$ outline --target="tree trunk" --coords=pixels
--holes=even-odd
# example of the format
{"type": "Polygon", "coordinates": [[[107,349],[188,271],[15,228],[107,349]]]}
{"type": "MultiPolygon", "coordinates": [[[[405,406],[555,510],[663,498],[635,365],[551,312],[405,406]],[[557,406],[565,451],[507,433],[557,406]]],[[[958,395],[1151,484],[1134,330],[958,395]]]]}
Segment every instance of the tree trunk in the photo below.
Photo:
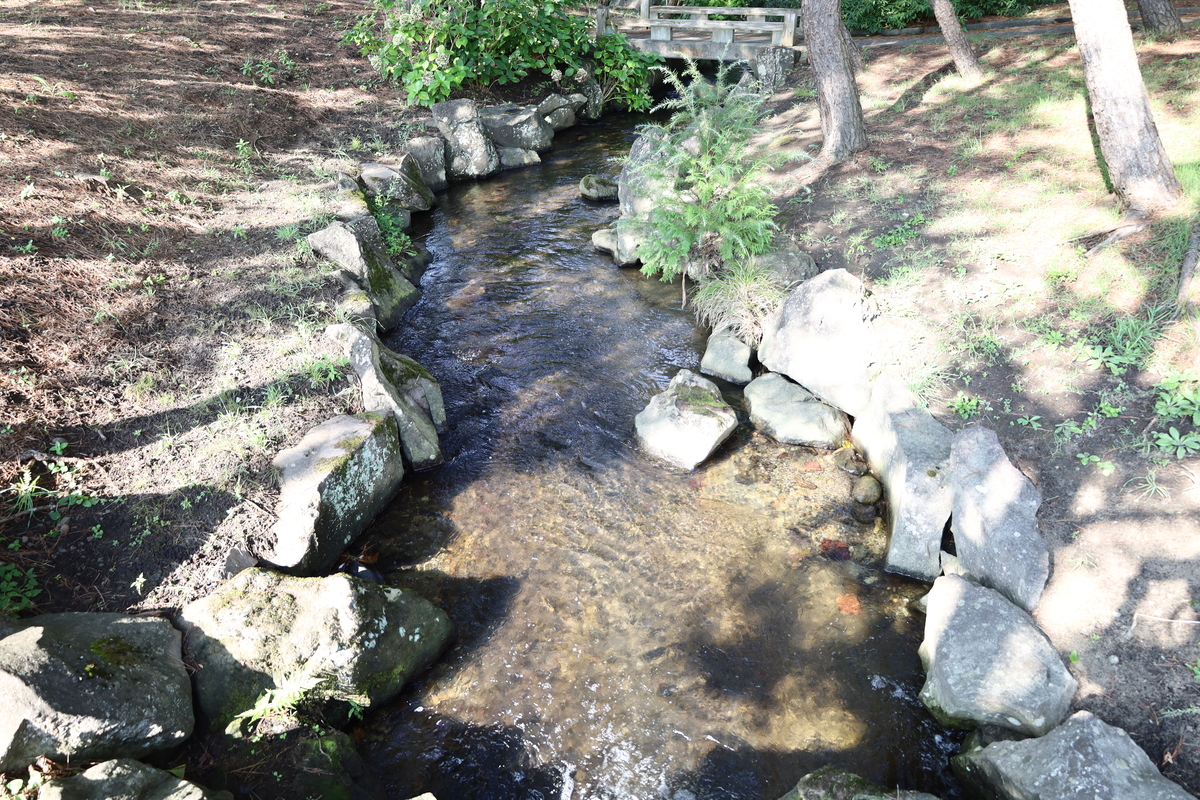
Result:
{"type": "Polygon", "coordinates": [[[1177,34],[1182,32],[1183,28],[1182,22],[1173,0],[1137,0],[1143,26],[1146,31],[1161,34],[1177,34]]]}
{"type": "Polygon", "coordinates": [[[983,70],[978,59],[966,37],[965,33],[951,0],[931,0],[932,5],[937,21],[948,46],[958,72],[970,81],[979,81],[983,76],[983,70]]]}
{"type": "Polygon", "coordinates": [[[820,155],[823,162],[832,163],[867,147],[867,136],[852,62],[842,35],[841,0],[803,0],[802,15],[804,34],[818,95],[818,105],[824,141],[820,155]]]}
{"type": "Polygon", "coordinates": [[[851,33],[844,23],[841,26],[841,33],[843,41],[851,60],[852,65],[856,75],[865,69],[865,63],[861,48],[858,44],[854,42],[851,33]]]}
{"type": "Polygon", "coordinates": [[[1122,0],[1069,0],[1100,148],[1114,189],[1128,216],[1146,216],[1175,205],[1182,196],[1182,190],[1163,146],[1152,115],[1133,44],[1132,35],[1122,0]]]}

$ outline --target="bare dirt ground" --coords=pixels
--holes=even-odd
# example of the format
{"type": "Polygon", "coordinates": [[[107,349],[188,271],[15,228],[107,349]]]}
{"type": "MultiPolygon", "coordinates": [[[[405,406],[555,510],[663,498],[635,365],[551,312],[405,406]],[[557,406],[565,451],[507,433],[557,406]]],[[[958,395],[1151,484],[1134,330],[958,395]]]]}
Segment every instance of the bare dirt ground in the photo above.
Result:
{"type": "MultiPolygon", "coordinates": [[[[251,541],[271,524],[276,490],[269,460],[310,426],[359,402],[339,353],[322,338],[339,286],[303,246],[303,235],[324,225],[322,189],[338,169],[386,156],[428,123],[428,112],[408,108],[340,38],[363,2],[279,2],[0,0],[0,449],[0,604],[21,615],[62,610],[171,609],[216,585],[228,548],[251,541]]],[[[1042,529],[1053,550],[1053,576],[1037,616],[1082,683],[1077,705],[1127,729],[1170,778],[1200,792],[1200,491],[1194,450],[1158,446],[1172,426],[1184,442],[1197,426],[1158,405],[1163,378],[1198,365],[1192,331],[1166,310],[1194,205],[1117,245],[1084,258],[1070,239],[1112,224],[1118,214],[1102,179],[1089,131],[1077,51],[1064,37],[977,42],[992,75],[978,87],[957,82],[942,46],[869,50],[861,82],[872,147],[807,188],[794,179],[798,163],[775,174],[783,227],[827,268],[845,267],[867,279],[890,313],[913,322],[918,338],[896,352],[936,415],[952,427],[981,422],[993,428],[1043,492],[1042,529]]],[[[1158,122],[1194,203],[1200,192],[1200,41],[1193,35],[1139,44],[1158,122]]],[[[820,139],[807,73],[799,69],[763,135],[774,147],[799,153],[820,139]]],[[[202,747],[187,756],[202,775],[214,765],[202,747]]]]}

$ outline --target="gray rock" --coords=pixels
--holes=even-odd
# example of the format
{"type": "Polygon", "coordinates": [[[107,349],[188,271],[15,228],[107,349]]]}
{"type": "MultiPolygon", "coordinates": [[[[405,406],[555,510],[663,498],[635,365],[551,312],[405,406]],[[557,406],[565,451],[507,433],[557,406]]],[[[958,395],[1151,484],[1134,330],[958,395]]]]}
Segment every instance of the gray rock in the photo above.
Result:
{"type": "Polygon", "coordinates": [[[596,201],[610,201],[617,200],[618,188],[616,182],[595,174],[584,175],[580,182],[579,187],[581,196],[586,199],[596,201]]]}
{"type": "Polygon", "coordinates": [[[749,383],[753,376],[748,364],[752,353],[751,347],[723,328],[712,333],[708,339],[706,349],[701,362],[700,369],[703,374],[717,377],[741,385],[749,383]]]}
{"type": "Polygon", "coordinates": [[[181,659],[180,635],[167,620],[153,617],[133,617],[112,613],[58,613],[5,622],[0,652],[0,772],[22,770],[42,755],[56,761],[87,762],[122,757],[138,757],[181,744],[194,728],[190,681],[181,659]]]}
{"type": "Polygon", "coordinates": [[[555,111],[564,108],[571,110],[574,114],[574,107],[571,100],[560,94],[555,93],[547,96],[536,108],[536,113],[543,117],[547,117],[555,111]]]}
{"type": "Polygon", "coordinates": [[[331,730],[317,738],[305,739],[299,742],[295,756],[296,768],[292,775],[293,796],[297,798],[320,798],[324,800],[373,800],[385,796],[386,789],[377,784],[349,736],[341,731],[331,730]]]}
{"type": "Polygon", "coordinates": [[[307,240],[316,252],[352,273],[370,297],[378,323],[385,330],[395,327],[419,297],[419,290],[402,275],[383,247],[377,224],[372,216],[355,218],[351,223],[336,222],[308,236],[307,240]]]}
{"type": "Polygon", "coordinates": [[[887,790],[858,776],[828,765],[803,777],[794,788],[778,800],[938,800],[933,796],[925,793],[905,790],[887,790]]]}
{"type": "Polygon", "coordinates": [[[852,497],[856,502],[866,504],[873,504],[879,502],[882,498],[882,487],[878,480],[869,475],[864,475],[857,478],[852,487],[851,493],[852,497]]]}
{"type": "Polygon", "coordinates": [[[281,451],[272,462],[280,474],[281,494],[277,509],[278,519],[271,531],[271,551],[261,554],[266,561],[295,574],[311,575],[331,567],[348,544],[355,540],[394,495],[404,474],[396,425],[390,415],[369,413],[360,415],[335,417],[311,429],[296,446],[281,451]]]}
{"type": "Polygon", "coordinates": [[[443,191],[448,185],[446,177],[446,142],[438,136],[423,136],[408,140],[404,145],[404,149],[415,161],[423,181],[427,188],[433,192],[443,191]]]}
{"type": "Polygon", "coordinates": [[[743,392],[749,406],[751,422],[761,431],[777,441],[788,444],[805,445],[830,449],[839,447],[847,437],[850,424],[843,413],[821,402],[805,389],[774,373],[768,373],[752,381],[743,392]]]}
{"type": "Polygon", "coordinates": [[[782,240],[772,252],[750,257],[750,263],[774,275],[786,287],[791,288],[796,284],[813,278],[819,274],[820,270],[813,258],[798,247],[794,242],[782,240]]]}
{"type": "Polygon", "coordinates": [[[485,108],[480,115],[482,123],[496,145],[503,148],[511,148],[541,152],[549,150],[552,145],[554,130],[536,110],[513,106],[501,106],[490,108],[485,108]]]}
{"type": "Polygon", "coordinates": [[[360,178],[368,195],[394,204],[410,212],[417,212],[429,210],[437,203],[435,196],[425,183],[416,160],[411,154],[405,153],[401,158],[398,164],[391,166],[378,163],[364,163],[361,168],[360,178]]]}
{"type": "Polygon", "coordinates": [[[130,759],[123,758],[100,763],[74,776],[55,778],[48,781],[39,789],[38,800],[233,800],[233,795],[226,791],[212,791],[167,772],[130,759]]]}
{"type": "Polygon", "coordinates": [[[267,690],[308,685],[307,696],[315,701],[343,700],[367,707],[392,699],[407,681],[435,659],[451,635],[451,626],[447,615],[417,595],[339,573],[321,578],[301,578],[252,568],[239,574],[212,594],[185,606],[176,620],[187,636],[188,652],[199,667],[194,676],[196,696],[202,711],[214,725],[222,729],[239,714],[250,709],[267,690]]]}
{"type": "Polygon", "coordinates": [[[347,323],[327,327],[326,334],[342,344],[359,378],[363,394],[363,405],[368,411],[395,418],[404,457],[414,470],[430,469],[442,463],[443,459],[438,437],[438,429],[446,424],[442,394],[433,376],[416,362],[389,350],[380,343],[377,337],[367,334],[347,323]]]}
{"type": "Polygon", "coordinates": [[[772,94],[784,84],[787,74],[794,67],[796,51],[788,47],[766,46],[757,49],[755,53],[755,71],[759,81],[759,90],[764,94],[772,94]]]}
{"type": "Polygon", "coordinates": [[[1039,532],[1036,514],[1042,497],[1028,478],[1009,461],[994,432],[983,427],[970,427],[957,432],[952,439],[948,481],[953,488],[953,510],[951,521],[959,566],[966,576],[1003,594],[1030,613],[1036,608],[1049,574],[1049,552],[1039,532]]]}
{"type": "Polygon", "coordinates": [[[651,163],[655,161],[660,143],[658,136],[642,134],[635,139],[617,180],[621,216],[626,218],[647,219],[656,206],[674,192],[665,179],[651,177],[648,173],[651,163]]]}
{"type": "Polygon", "coordinates": [[[517,168],[541,164],[541,158],[535,150],[518,148],[502,147],[499,151],[502,166],[506,168],[517,168]]]}
{"type": "Polygon", "coordinates": [[[587,106],[588,101],[588,97],[582,93],[576,92],[567,96],[567,99],[574,113],[579,115],[583,109],[587,106]]]}
{"type": "Polygon", "coordinates": [[[467,99],[460,99],[436,103],[431,108],[434,121],[447,143],[447,173],[449,177],[459,179],[487,177],[500,169],[500,159],[495,145],[485,129],[474,101],[467,99]]]}
{"type": "Polygon", "coordinates": [[[569,107],[563,107],[553,111],[543,117],[548,125],[556,132],[572,127],[577,124],[577,118],[573,110],[569,107]]]}
{"type": "Polygon", "coordinates": [[[1105,724],[1088,711],[1078,711],[1063,724],[1042,738],[1019,741],[1000,741],[951,759],[951,766],[962,782],[985,797],[1006,800],[1187,800],[1193,796],[1162,776],[1145,752],[1122,729],[1105,724]]]}
{"type": "Polygon", "coordinates": [[[585,105],[580,108],[576,109],[576,114],[584,120],[593,121],[601,119],[604,109],[604,92],[597,80],[590,76],[579,85],[580,92],[586,99],[585,105]]]}
{"type": "Polygon", "coordinates": [[[639,260],[637,254],[637,247],[641,240],[639,235],[633,231],[631,227],[622,225],[623,220],[619,220],[617,224],[594,232],[591,240],[594,247],[602,252],[611,253],[614,263],[623,267],[636,265],[639,260]]]}
{"type": "Polygon", "coordinates": [[[946,476],[950,453],[951,433],[922,408],[900,378],[892,372],[885,372],[876,379],[867,405],[856,418],[853,428],[853,439],[865,454],[872,469],[881,479],[889,498],[890,520],[890,538],[886,561],[887,570],[926,580],[933,580],[940,572],[940,544],[952,506],[952,494],[946,476]]]}
{"type": "Polygon", "coordinates": [[[607,227],[598,230],[593,233],[591,239],[594,248],[604,253],[615,254],[617,247],[617,236],[615,228],[611,227],[607,227]]]}
{"type": "Polygon", "coordinates": [[[647,407],[635,417],[635,425],[638,441],[648,453],[685,469],[692,469],[705,459],[733,432],[737,424],[736,414],[724,401],[716,385],[688,370],[682,369],[671,381],[667,390],[653,397],[647,407]]]}
{"type": "Polygon", "coordinates": [[[934,716],[945,725],[970,728],[986,723],[1033,736],[1043,736],[1057,726],[1066,716],[1077,685],[1048,639],[1028,614],[993,590],[978,586],[955,574],[937,578],[927,598],[925,637],[918,651],[928,675],[919,697],[934,716]]]}
{"type": "Polygon", "coordinates": [[[365,194],[357,181],[346,173],[338,173],[335,183],[335,204],[333,209],[334,217],[339,220],[345,222],[363,216],[370,216],[371,212],[365,194]]]}
{"type": "Polygon", "coordinates": [[[871,382],[878,358],[879,344],[871,323],[878,313],[861,281],[842,268],[821,273],[793,289],[776,311],[764,324],[764,335],[759,347],[759,359],[768,369],[785,374],[837,408],[856,417],[864,411],[870,398],[871,382]]]}

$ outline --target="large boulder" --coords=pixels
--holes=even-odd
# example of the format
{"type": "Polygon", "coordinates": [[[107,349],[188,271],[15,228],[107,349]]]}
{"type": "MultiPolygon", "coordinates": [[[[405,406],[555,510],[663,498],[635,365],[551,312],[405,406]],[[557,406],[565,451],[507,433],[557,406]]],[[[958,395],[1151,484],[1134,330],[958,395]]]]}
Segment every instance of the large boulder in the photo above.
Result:
{"type": "Polygon", "coordinates": [[[370,413],[353,416],[337,416],[311,429],[298,444],[279,453],[272,463],[280,473],[281,489],[277,521],[271,529],[271,550],[260,555],[268,562],[296,574],[311,575],[332,567],[347,545],[354,541],[394,496],[404,474],[396,423],[390,415],[370,413]]]}
{"type": "Polygon", "coordinates": [[[1029,615],[994,590],[978,586],[955,574],[938,577],[926,599],[925,637],[918,651],[927,675],[919,698],[941,723],[959,728],[990,724],[1030,736],[1043,736],[1057,726],[1067,715],[1077,684],[1050,642],[1029,615]]]}
{"type": "Polygon", "coordinates": [[[484,109],[480,114],[480,118],[486,130],[498,147],[544,152],[550,149],[553,140],[554,130],[537,110],[518,106],[506,105],[484,109]]]}
{"type": "Polygon", "coordinates": [[[804,282],[791,292],[764,325],[764,335],[758,351],[759,360],[770,370],[784,374],[851,416],[863,414],[870,398],[871,382],[879,356],[880,348],[872,322],[878,313],[862,282],[843,268],[822,273],[804,282]]]}
{"type": "Polygon", "coordinates": [[[367,707],[393,699],[407,681],[435,659],[449,639],[452,627],[446,614],[412,592],[388,587],[340,573],[320,578],[301,578],[253,568],[238,574],[214,593],[183,608],[176,620],[187,636],[188,652],[198,666],[194,678],[196,695],[200,708],[212,723],[222,729],[269,690],[307,685],[306,697],[314,701],[341,700],[367,707]]]}
{"type": "Polygon", "coordinates": [[[306,238],[315,251],[351,273],[370,296],[378,323],[382,329],[387,330],[397,326],[404,315],[419,299],[419,289],[406,279],[386,253],[377,224],[372,216],[357,218],[348,223],[337,221],[306,238]]]}
{"type": "Polygon", "coordinates": [[[970,427],[957,432],[952,438],[948,482],[952,486],[953,508],[951,522],[959,570],[974,581],[996,590],[1030,613],[1036,608],[1049,574],[1049,552],[1039,532],[1036,514],[1041,501],[1041,494],[1028,478],[1010,462],[994,432],[982,427],[970,427]]]}
{"type": "Polygon", "coordinates": [[[1151,800],[1188,800],[1193,796],[1162,776],[1146,753],[1121,729],[1106,724],[1087,711],[1078,711],[1064,723],[1044,737],[1019,741],[999,741],[952,758],[951,766],[964,785],[988,800],[1151,800]]]}
{"type": "Polygon", "coordinates": [[[233,800],[233,795],[226,791],[212,791],[166,771],[155,768],[134,760],[122,758],[103,762],[75,775],[50,779],[39,789],[38,800],[233,800]]]}
{"type": "Polygon", "coordinates": [[[537,106],[537,112],[555,132],[574,126],[577,122],[575,107],[571,100],[559,94],[551,94],[537,106]]]}
{"type": "Polygon", "coordinates": [[[403,146],[404,150],[413,158],[423,181],[427,188],[433,192],[437,192],[447,188],[448,184],[446,177],[446,142],[438,136],[424,136],[410,139],[403,146]]]}
{"type": "Polygon", "coordinates": [[[357,180],[346,173],[338,173],[334,185],[334,199],[333,214],[335,219],[345,222],[364,216],[371,216],[371,211],[366,196],[357,180]]]}
{"type": "Polygon", "coordinates": [[[888,790],[849,772],[829,766],[817,770],[803,777],[794,788],[778,800],[939,800],[928,793],[905,790],[888,790]]]}
{"type": "Polygon", "coordinates": [[[764,94],[772,94],[785,83],[787,74],[793,67],[795,63],[796,51],[790,47],[765,46],[757,49],[755,53],[755,70],[759,83],[759,90],[764,94]]]}
{"type": "Polygon", "coordinates": [[[433,193],[425,183],[415,158],[410,153],[404,153],[398,164],[388,165],[372,162],[362,164],[360,178],[368,195],[375,197],[411,212],[427,211],[437,203],[433,193]]]}
{"type": "Polygon", "coordinates": [[[445,412],[440,388],[431,374],[413,360],[389,350],[373,335],[362,332],[348,323],[328,327],[326,334],[342,344],[360,380],[364,406],[368,411],[395,418],[404,459],[416,470],[431,469],[443,462],[437,430],[445,426],[445,412]]]}
{"type": "Polygon", "coordinates": [[[819,400],[803,388],[774,373],[769,373],[752,381],[743,391],[749,407],[751,422],[763,433],[782,443],[832,449],[842,446],[849,432],[849,422],[844,414],[819,400]]]}
{"type": "Polygon", "coordinates": [[[785,287],[790,288],[796,284],[815,277],[821,272],[815,260],[792,241],[782,240],[777,243],[775,249],[767,253],[753,256],[749,260],[750,265],[755,266],[771,274],[785,287]]]}
{"type": "Polygon", "coordinates": [[[638,441],[648,453],[685,469],[692,469],[709,456],[734,430],[737,424],[736,414],[724,401],[716,385],[684,368],[671,381],[667,390],[653,397],[645,409],[636,416],[635,425],[638,441]]]}
{"type": "Polygon", "coordinates": [[[191,734],[194,724],[190,680],[181,658],[180,634],[166,619],[106,613],[54,613],[17,621],[0,621],[0,754],[0,772],[22,770],[42,755],[59,762],[87,762],[123,757],[139,757],[180,744],[191,734]]]}
{"type": "Polygon", "coordinates": [[[649,175],[654,169],[651,165],[655,161],[660,145],[660,137],[651,133],[638,135],[634,141],[617,180],[620,212],[623,218],[647,219],[656,206],[673,191],[669,183],[670,175],[660,178],[649,175]]]}
{"type": "Polygon", "coordinates": [[[853,426],[853,439],[866,455],[870,466],[880,478],[889,496],[890,514],[890,539],[885,563],[887,570],[931,581],[941,572],[940,545],[952,507],[952,492],[947,480],[952,434],[922,408],[899,376],[886,371],[873,383],[869,403],[861,409],[853,426]]]}
{"type": "Polygon", "coordinates": [[[474,101],[467,99],[459,99],[434,104],[431,109],[435,123],[447,142],[447,173],[449,177],[458,179],[487,177],[500,169],[500,159],[495,145],[485,129],[474,101]]]}

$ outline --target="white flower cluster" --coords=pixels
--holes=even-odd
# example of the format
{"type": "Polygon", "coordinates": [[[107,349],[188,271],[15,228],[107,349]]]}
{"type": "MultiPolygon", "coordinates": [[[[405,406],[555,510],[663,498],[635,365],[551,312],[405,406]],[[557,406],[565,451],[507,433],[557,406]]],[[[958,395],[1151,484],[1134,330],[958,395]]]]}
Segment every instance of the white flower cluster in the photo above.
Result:
{"type": "Polygon", "coordinates": [[[450,65],[450,53],[443,51],[436,54],[435,61],[436,65],[440,68],[444,68],[450,65]]]}
{"type": "Polygon", "coordinates": [[[580,67],[576,73],[575,78],[576,82],[581,84],[585,82],[588,78],[589,74],[588,70],[584,67],[580,67]]]}
{"type": "Polygon", "coordinates": [[[563,73],[558,69],[556,68],[551,70],[550,76],[551,80],[555,83],[560,83],[563,78],[563,73]]]}

